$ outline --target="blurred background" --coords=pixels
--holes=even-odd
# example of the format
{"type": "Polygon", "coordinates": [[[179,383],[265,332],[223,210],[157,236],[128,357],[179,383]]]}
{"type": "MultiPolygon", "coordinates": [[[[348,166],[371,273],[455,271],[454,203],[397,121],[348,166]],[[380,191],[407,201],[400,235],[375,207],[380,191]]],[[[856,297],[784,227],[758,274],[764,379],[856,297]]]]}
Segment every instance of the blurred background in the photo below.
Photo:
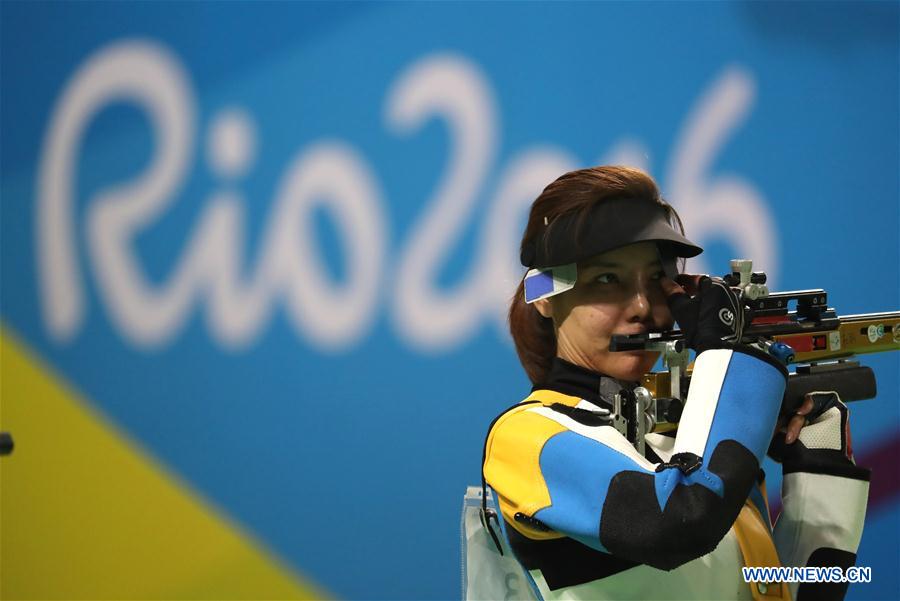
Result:
{"type": "MultiPolygon", "coordinates": [[[[0,145],[2,372],[1,428],[15,436],[16,450],[0,459],[0,592],[3,598],[248,598],[451,599],[460,595],[459,518],[465,486],[478,482],[483,439],[490,419],[530,391],[505,328],[505,306],[522,273],[517,249],[528,206],[544,185],[566,170],[608,162],[648,169],[706,252],[688,270],[722,274],[732,257],[751,257],[775,290],[825,288],[839,315],[900,309],[898,150],[898,3],[560,3],[47,3],[3,2],[0,6],[0,145]]],[[[862,358],[879,375],[879,397],[853,406],[853,442],[858,463],[876,468],[858,565],[873,567],[873,583],[851,585],[849,599],[887,599],[900,597],[900,409],[897,353],[862,358]]],[[[769,490],[777,497],[781,469],[769,464],[769,490]]]]}

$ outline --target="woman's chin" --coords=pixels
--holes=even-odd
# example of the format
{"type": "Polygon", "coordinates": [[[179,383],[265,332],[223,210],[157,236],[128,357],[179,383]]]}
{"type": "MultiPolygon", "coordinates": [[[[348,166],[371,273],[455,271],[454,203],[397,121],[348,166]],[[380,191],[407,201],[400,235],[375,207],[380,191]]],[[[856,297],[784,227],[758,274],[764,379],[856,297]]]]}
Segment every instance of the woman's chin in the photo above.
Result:
{"type": "Polygon", "coordinates": [[[625,381],[630,381],[635,382],[640,381],[645,373],[649,372],[656,360],[656,352],[652,357],[648,357],[648,353],[643,351],[622,352],[607,370],[606,374],[612,377],[625,381]]]}

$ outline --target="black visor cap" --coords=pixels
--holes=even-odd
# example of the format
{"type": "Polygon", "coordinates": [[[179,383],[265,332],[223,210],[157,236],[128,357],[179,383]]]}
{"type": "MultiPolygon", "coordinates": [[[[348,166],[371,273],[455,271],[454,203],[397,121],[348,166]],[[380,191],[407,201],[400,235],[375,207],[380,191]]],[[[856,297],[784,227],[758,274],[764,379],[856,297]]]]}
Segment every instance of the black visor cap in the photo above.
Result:
{"type": "Polygon", "coordinates": [[[542,269],[577,262],[605,252],[640,242],[656,242],[663,253],[673,257],[692,257],[700,254],[703,249],[686,238],[669,224],[665,207],[646,199],[621,198],[598,202],[587,215],[580,216],[576,213],[567,213],[552,220],[534,240],[530,240],[523,246],[520,259],[525,267],[542,269]]]}

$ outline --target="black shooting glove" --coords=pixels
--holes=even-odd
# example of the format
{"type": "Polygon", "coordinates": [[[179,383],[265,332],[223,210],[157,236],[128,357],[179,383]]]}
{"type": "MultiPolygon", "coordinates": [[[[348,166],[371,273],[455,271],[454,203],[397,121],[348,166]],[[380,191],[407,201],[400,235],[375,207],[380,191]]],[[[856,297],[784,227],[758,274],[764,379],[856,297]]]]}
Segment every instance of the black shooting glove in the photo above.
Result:
{"type": "Polygon", "coordinates": [[[870,471],[856,466],[852,451],[849,423],[849,410],[835,391],[809,393],[814,403],[813,408],[807,416],[807,424],[802,428],[796,441],[792,444],[785,444],[783,432],[777,433],[770,447],[770,457],[783,463],[783,473],[810,472],[849,477],[867,481],[870,471]]]}
{"type": "Polygon", "coordinates": [[[702,276],[699,282],[697,294],[692,297],[685,293],[674,293],[667,298],[668,305],[684,336],[687,346],[695,350],[698,354],[706,350],[720,348],[727,348],[741,340],[744,322],[744,313],[737,294],[720,279],[702,276]]]}
{"type": "MultiPolygon", "coordinates": [[[[784,444],[784,433],[778,432],[775,439],[781,443],[783,481],[782,488],[783,508],[773,535],[780,557],[785,566],[840,568],[845,571],[856,563],[856,555],[863,529],[869,488],[870,470],[855,465],[851,446],[848,409],[834,391],[808,393],[806,401],[812,401],[803,426],[792,443],[784,444]]],[[[829,581],[791,584],[791,597],[800,601],[824,601],[844,599],[850,582],[829,581]]]]}

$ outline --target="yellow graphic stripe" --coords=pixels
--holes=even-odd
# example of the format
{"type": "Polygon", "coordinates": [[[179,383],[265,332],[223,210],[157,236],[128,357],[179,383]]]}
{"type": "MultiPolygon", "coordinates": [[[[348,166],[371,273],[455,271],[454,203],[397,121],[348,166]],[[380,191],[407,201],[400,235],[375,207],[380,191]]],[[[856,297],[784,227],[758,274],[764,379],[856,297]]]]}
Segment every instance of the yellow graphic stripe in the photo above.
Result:
{"type": "Polygon", "coordinates": [[[520,512],[530,517],[537,511],[550,505],[551,498],[540,468],[540,453],[547,440],[566,429],[563,425],[528,410],[537,405],[523,405],[510,411],[500,418],[489,433],[484,471],[485,478],[497,494],[501,511],[509,524],[524,535],[533,539],[546,539],[561,538],[561,534],[554,532],[545,532],[531,528],[515,520],[515,514],[520,512]]]}
{"type": "Polygon", "coordinates": [[[15,339],[7,327],[0,329],[0,429],[11,432],[16,443],[13,454],[0,457],[0,599],[320,599],[328,595],[293,572],[245,532],[191,490],[91,408],[77,393],[15,339]]]}

